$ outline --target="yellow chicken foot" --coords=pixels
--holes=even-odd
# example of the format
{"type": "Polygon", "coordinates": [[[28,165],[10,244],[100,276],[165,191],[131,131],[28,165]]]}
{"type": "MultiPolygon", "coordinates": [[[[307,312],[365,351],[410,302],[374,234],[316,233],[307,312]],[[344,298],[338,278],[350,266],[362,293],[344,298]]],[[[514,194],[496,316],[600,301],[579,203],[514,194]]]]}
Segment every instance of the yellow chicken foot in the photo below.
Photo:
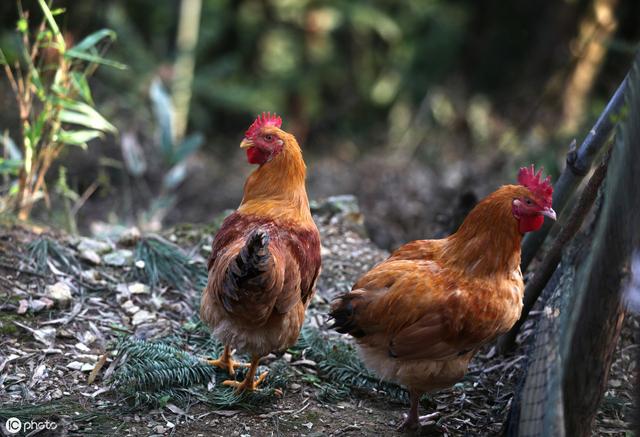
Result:
{"type": "Polygon", "coordinates": [[[209,364],[226,370],[230,376],[235,376],[235,368],[242,367],[247,367],[251,366],[247,363],[244,363],[233,360],[230,347],[225,345],[223,353],[221,357],[217,359],[207,360],[208,365],[209,364]]]}
{"type": "Polygon", "coordinates": [[[223,382],[223,385],[237,388],[236,389],[236,392],[240,393],[246,390],[253,391],[257,389],[259,384],[264,381],[268,373],[268,371],[263,372],[256,380],[254,380],[259,361],[261,357],[253,357],[248,373],[243,381],[227,380],[223,382]]]}

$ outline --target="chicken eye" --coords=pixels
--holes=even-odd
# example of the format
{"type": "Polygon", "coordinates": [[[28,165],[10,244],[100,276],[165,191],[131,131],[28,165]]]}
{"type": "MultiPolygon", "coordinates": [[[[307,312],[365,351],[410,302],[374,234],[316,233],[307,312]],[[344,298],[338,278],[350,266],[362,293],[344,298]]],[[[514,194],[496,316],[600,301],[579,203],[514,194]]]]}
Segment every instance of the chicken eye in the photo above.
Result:
{"type": "Polygon", "coordinates": [[[273,140],[273,135],[269,134],[268,134],[264,136],[265,141],[270,142],[274,141],[273,140]]]}
{"type": "Polygon", "coordinates": [[[525,199],[525,203],[530,206],[531,205],[534,203],[530,200],[532,199],[527,199],[529,198],[525,199]]]}

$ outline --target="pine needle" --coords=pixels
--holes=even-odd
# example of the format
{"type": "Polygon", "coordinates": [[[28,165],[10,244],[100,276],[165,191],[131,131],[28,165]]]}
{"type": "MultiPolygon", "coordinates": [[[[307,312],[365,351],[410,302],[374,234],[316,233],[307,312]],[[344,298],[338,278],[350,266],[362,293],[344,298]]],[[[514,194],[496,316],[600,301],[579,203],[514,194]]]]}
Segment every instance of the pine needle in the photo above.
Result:
{"type": "Polygon", "coordinates": [[[338,400],[342,399],[355,390],[373,391],[386,393],[392,399],[404,403],[408,402],[408,394],[401,386],[391,383],[382,380],[366,368],[358,356],[352,345],[342,340],[332,338],[318,329],[310,326],[305,326],[302,331],[298,342],[291,352],[306,356],[317,363],[320,377],[326,385],[321,387],[319,398],[326,400],[338,400]]]}
{"type": "Polygon", "coordinates": [[[39,237],[28,244],[29,256],[32,261],[35,265],[36,272],[40,274],[52,274],[49,262],[52,262],[57,268],[66,273],[75,274],[80,270],[80,264],[74,256],[72,251],[68,248],[63,246],[55,240],[44,237],[39,237]]]}
{"type": "MultiPolygon", "coordinates": [[[[120,339],[115,346],[118,359],[122,361],[112,378],[112,387],[136,407],[148,407],[163,406],[170,401],[179,404],[185,404],[190,400],[195,398],[217,408],[243,408],[250,409],[274,399],[277,388],[286,387],[286,366],[276,363],[271,366],[269,376],[258,391],[237,394],[234,389],[222,385],[222,381],[230,378],[225,371],[207,363],[205,358],[190,353],[171,345],[177,338],[170,339],[166,342],[153,342],[129,337],[120,339]]],[[[238,372],[236,376],[238,380],[244,377],[246,370],[238,372]]],[[[221,347],[216,347],[216,355],[221,347]]]]}
{"type": "Polygon", "coordinates": [[[178,246],[157,235],[151,235],[140,239],[136,245],[135,254],[136,261],[144,261],[144,267],[132,269],[133,279],[149,284],[152,288],[162,283],[169,285],[176,289],[188,287],[192,289],[201,289],[206,285],[207,277],[206,269],[192,262],[191,258],[178,246]]]}

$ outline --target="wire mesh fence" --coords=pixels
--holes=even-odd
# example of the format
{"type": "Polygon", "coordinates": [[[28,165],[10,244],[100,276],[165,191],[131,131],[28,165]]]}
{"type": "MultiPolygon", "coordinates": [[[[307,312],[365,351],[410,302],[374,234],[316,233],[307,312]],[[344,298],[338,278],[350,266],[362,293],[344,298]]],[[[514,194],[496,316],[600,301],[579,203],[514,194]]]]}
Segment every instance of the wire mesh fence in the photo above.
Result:
{"type": "Polygon", "coordinates": [[[566,249],[561,262],[545,289],[538,304],[541,310],[534,329],[536,334],[528,339],[526,371],[519,389],[515,393],[505,435],[526,437],[541,436],[589,436],[596,412],[603,396],[616,342],[619,336],[624,315],[620,294],[629,271],[626,267],[632,251],[640,242],[640,58],[638,56],[629,76],[625,92],[625,107],[617,127],[613,150],[605,184],[601,189],[591,222],[566,249]]]}

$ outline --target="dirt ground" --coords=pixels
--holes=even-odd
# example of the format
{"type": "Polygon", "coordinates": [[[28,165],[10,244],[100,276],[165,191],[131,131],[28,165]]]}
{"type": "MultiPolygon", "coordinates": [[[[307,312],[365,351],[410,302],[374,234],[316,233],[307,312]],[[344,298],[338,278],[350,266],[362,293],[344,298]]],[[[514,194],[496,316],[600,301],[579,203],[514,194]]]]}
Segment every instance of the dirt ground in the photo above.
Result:
{"type": "MultiPolygon", "coordinates": [[[[0,420],[0,432],[8,435],[3,423],[8,418],[56,422],[57,429],[38,431],[37,435],[207,436],[336,435],[394,435],[407,405],[390,399],[385,393],[354,389],[348,397],[339,401],[327,401],[318,396],[323,382],[316,363],[309,360],[299,366],[292,363],[283,393],[271,402],[249,410],[240,408],[216,410],[196,400],[180,403],[169,400],[163,408],[133,409],[109,383],[108,374],[113,371],[113,357],[104,355],[112,339],[123,333],[147,339],[162,339],[176,331],[197,312],[198,290],[161,286],[150,288],[130,278],[138,265],[126,252],[127,229],[114,239],[79,239],[46,231],[46,235],[60,243],[77,262],[76,267],[65,268],[64,262],[52,257],[39,267],[29,244],[38,239],[40,230],[6,226],[0,229],[0,420]],[[104,366],[96,365],[105,356],[104,366]],[[87,382],[95,373],[95,381],[87,382]]],[[[489,344],[474,358],[467,377],[453,387],[423,399],[422,414],[438,412],[437,425],[424,428],[421,435],[500,435],[512,397],[523,371],[526,357],[521,349],[507,357],[499,357],[489,344]]],[[[317,220],[323,237],[323,274],[308,318],[322,329],[328,302],[338,293],[347,290],[356,277],[387,255],[365,239],[362,218],[349,197],[316,207],[317,220]]],[[[633,334],[639,327],[637,318],[627,317],[625,324],[594,435],[629,436],[635,355],[638,351],[633,334]]],[[[202,269],[211,241],[211,228],[181,226],[163,235],[182,247],[202,269]]],[[[522,339],[534,333],[530,322],[522,339]]],[[[269,364],[285,358],[272,356],[269,364]]]]}

